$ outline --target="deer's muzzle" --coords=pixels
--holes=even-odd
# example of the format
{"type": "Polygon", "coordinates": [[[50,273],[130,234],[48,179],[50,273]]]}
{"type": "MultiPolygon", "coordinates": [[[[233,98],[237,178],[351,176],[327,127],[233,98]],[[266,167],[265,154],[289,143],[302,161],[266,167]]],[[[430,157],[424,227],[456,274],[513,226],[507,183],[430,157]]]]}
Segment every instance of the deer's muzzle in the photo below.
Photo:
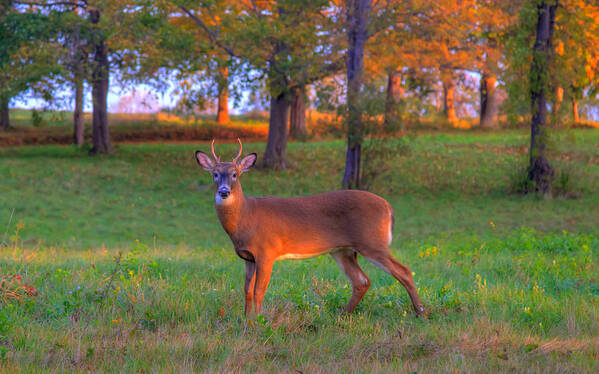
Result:
{"type": "Polygon", "coordinates": [[[218,190],[218,192],[219,196],[223,199],[226,199],[230,194],[230,189],[228,186],[222,185],[221,185],[218,190]]]}

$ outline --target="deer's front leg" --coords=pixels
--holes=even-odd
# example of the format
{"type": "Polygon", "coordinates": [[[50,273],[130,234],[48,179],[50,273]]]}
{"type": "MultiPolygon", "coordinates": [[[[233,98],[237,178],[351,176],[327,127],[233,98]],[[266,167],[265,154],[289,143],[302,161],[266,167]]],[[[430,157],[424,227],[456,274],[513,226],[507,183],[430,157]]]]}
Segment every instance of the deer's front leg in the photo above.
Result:
{"type": "Polygon", "coordinates": [[[256,277],[255,278],[256,272],[256,266],[255,262],[246,261],[246,268],[245,289],[244,287],[245,293],[245,315],[248,316],[251,312],[252,308],[252,304],[254,297],[254,289],[256,277]]]}
{"type": "Polygon", "coordinates": [[[266,290],[268,286],[272,271],[274,260],[270,259],[257,259],[255,264],[256,268],[255,284],[254,295],[254,310],[255,314],[259,314],[261,310],[262,303],[264,296],[266,290]]]}

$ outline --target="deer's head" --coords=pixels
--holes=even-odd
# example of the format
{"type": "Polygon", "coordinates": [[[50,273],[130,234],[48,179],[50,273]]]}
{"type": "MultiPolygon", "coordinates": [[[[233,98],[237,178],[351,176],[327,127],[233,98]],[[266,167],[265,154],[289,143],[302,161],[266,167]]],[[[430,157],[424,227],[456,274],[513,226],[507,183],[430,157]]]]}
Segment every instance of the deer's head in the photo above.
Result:
{"type": "Polygon", "coordinates": [[[215,155],[214,146],[214,139],[212,142],[211,149],[214,161],[209,156],[201,151],[196,151],[196,160],[203,169],[211,173],[214,181],[215,195],[216,204],[223,205],[228,204],[233,202],[237,194],[241,189],[239,181],[239,176],[243,173],[248,171],[255,164],[257,157],[257,153],[251,153],[238,162],[238,160],[242,153],[242,142],[238,139],[240,146],[239,154],[230,162],[221,162],[219,157],[215,155]]]}

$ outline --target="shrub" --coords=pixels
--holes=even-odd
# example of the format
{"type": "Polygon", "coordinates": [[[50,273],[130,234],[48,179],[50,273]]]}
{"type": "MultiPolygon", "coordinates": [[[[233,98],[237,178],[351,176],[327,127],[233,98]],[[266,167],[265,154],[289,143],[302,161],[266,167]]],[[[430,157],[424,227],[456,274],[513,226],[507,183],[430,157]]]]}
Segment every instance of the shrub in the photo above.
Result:
{"type": "Polygon", "coordinates": [[[47,124],[45,120],[39,111],[35,109],[34,108],[31,112],[31,117],[32,125],[35,127],[45,127],[47,124]]]}

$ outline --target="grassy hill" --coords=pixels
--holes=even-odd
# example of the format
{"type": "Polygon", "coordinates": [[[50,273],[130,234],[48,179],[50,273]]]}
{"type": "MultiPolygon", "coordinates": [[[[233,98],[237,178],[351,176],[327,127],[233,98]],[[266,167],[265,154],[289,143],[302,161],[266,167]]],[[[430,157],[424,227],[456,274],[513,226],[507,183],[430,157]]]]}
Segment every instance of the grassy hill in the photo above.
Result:
{"type": "MultiPolygon", "coordinates": [[[[409,137],[395,143],[403,149],[383,165],[372,189],[392,203],[397,218],[391,250],[396,259],[409,266],[431,317],[425,320],[414,317],[407,294],[398,282],[361,258],[360,262],[374,284],[352,316],[338,315],[352,291],[346,279],[329,255],[309,260],[276,262],[261,317],[247,320],[243,317],[244,262],[236,256],[214,213],[211,178],[195,164],[193,150],[210,148],[208,144],[121,144],[114,155],[90,158],[84,151],[70,146],[0,147],[0,222],[6,230],[0,250],[0,371],[119,371],[334,372],[598,372],[599,345],[599,132],[595,130],[565,130],[554,133],[553,159],[568,197],[545,198],[511,193],[525,162],[528,133],[518,130],[490,133],[432,134],[409,137]]],[[[254,169],[241,178],[246,195],[304,196],[338,188],[343,168],[345,146],[343,141],[289,144],[290,170],[277,172],[254,169]]],[[[223,159],[234,156],[236,145],[224,143],[217,148],[223,159]]],[[[243,151],[263,153],[265,143],[246,143],[243,151]]]]}

